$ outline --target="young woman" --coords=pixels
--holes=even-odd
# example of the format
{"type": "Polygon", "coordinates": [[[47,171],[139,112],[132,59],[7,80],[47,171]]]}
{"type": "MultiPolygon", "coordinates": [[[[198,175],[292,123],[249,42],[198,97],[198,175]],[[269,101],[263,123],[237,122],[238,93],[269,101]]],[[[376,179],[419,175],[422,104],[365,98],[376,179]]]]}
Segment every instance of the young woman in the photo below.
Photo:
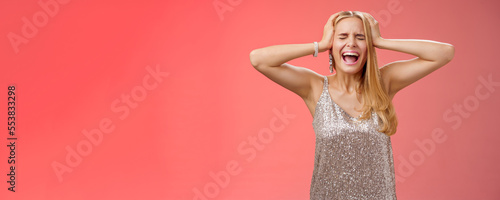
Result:
{"type": "Polygon", "coordinates": [[[310,192],[310,199],[396,199],[394,166],[390,136],[396,132],[397,120],[392,100],[397,92],[448,63],[454,57],[454,47],[448,44],[424,40],[407,40],[385,39],[381,37],[377,21],[369,14],[356,11],[347,11],[333,14],[324,27],[323,37],[319,43],[279,45],[253,50],[250,54],[251,64],[260,72],[273,81],[300,96],[305,102],[313,117],[313,126],[316,136],[315,160],[310,192]],[[285,63],[293,59],[312,54],[316,56],[318,52],[328,51],[330,58],[330,72],[336,71],[334,75],[323,76],[309,69],[290,65],[285,63]],[[378,69],[375,47],[406,53],[417,56],[413,59],[390,63],[378,69]]]}

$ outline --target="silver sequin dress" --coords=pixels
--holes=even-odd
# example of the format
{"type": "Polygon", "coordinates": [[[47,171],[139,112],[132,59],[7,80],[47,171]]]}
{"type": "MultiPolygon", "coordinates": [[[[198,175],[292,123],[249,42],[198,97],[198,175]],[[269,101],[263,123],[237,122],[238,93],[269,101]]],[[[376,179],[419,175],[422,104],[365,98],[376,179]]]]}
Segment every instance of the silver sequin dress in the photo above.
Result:
{"type": "Polygon", "coordinates": [[[328,88],[328,79],[324,76],[324,81],[323,90],[315,109],[315,114],[313,120],[313,127],[316,135],[315,158],[314,168],[310,191],[310,200],[353,199],[375,199],[377,200],[396,199],[395,182],[395,178],[392,149],[390,137],[376,130],[381,122],[376,113],[372,112],[371,118],[363,120],[353,117],[348,114],[332,100],[328,88]]]}

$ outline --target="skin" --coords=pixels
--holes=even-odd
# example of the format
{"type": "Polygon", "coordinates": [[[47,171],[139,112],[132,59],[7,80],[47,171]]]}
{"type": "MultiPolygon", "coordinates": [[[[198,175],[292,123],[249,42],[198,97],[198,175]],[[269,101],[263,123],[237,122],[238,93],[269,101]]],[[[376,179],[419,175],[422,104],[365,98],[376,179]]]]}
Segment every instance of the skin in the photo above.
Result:
{"type": "MultiPolygon", "coordinates": [[[[367,47],[362,20],[358,18],[351,17],[340,20],[336,25],[333,40],[331,53],[333,56],[336,68],[336,74],[329,79],[329,89],[330,95],[335,102],[340,106],[349,114],[354,117],[358,117],[361,113],[362,103],[362,95],[356,92],[355,87],[359,82],[363,67],[366,63],[367,51],[367,47]],[[358,62],[354,65],[346,65],[342,58],[342,52],[353,50],[359,52],[358,62]]],[[[308,106],[310,110],[315,107],[309,102],[308,106]]]]}
{"type": "Polygon", "coordinates": [[[334,38],[331,52],[335,61],[337,74],[340,76],[358,75],[361,70],[366,62],[367,51],[367,47],[363,25],[361,19],[352,17],[343,19],[336,24],[334,38]],[[343,61],[341,56],[343,51],[353,50],[360,53],[359,61],[354,66],[346,65],[343,61]]]}
{"type": "MultiPolygon", "coordinates": [[[[361,20],[354,18],[346,18],[338,22],[337,26],[333,28],[333,22],[339,13],[331,15],[324,27],[323,36],[319,43],[319,52],[324,52],[331,49],[336,64],[336,74],[328,76],[330,94],[332,99],[351,116],[359,116],[363,101],[360,94],[355,91],[356,86],[359,82],[359,77],[362,67],[366,61],[366,40],[361,40],[359,35],[363,30],[361,20]],[[362,54],[356,66],[345,65],[341,60],[340,52],[348,49],[355,49],[362,54]]],[[[397,92],[443,66],[454,57],[454,47],[449,44],[426,40],[416,40],[406,39],[402,40],[390,39],[385,39],[381,37],[378,23],[371,15],[363,13],[370,23],[373,44],[376,48],[396,51],[417,56],[412,59],[393,62],[385,65],[380,69],[381,77],[388,95],[392,99],[397,92]]],[[[311,42],[306,44],[298,44],[276,45],[253,50],[250,54],[250,60],[253,67],[273,81],[300,96],[306,104],[313,117],[315,113],[315,107],[321,94],[323,85],[323,76],[307,68],[295,66],[285,63],[291,60],[314,53],[314,46],[311,42]]]]}

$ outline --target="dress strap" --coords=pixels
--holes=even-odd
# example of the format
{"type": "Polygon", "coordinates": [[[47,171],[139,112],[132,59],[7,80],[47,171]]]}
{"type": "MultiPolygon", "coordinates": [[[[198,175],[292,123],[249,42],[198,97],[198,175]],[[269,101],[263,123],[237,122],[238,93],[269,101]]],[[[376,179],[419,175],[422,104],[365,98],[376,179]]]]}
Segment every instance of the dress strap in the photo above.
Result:
{"type": "Polygon", "coordinates": [[[324,76],[324,86],[322,87],[327,88],[328,86],[328,80],[327,76],[324,76]]]}

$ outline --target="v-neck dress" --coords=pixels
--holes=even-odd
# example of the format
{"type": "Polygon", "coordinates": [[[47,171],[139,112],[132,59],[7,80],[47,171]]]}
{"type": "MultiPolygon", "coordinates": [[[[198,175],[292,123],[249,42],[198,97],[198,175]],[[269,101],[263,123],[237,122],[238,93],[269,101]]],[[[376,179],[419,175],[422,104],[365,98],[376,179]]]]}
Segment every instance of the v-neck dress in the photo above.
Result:
{"type": "Polygon", "coordinates": [[[316,106],[312,124],[316,135],[315,154],[315,161],[310,190],[310,199],[379,199],[396,199],[395,178],[392,147],[390,137],[378,131],[379,127],[382,123],[376,112],[372,112],[370,119],[365,119],[361,120],[357,117],[352,117],[333,101],[328,90],[328,80],[325,75],[322,94],[316,106]]]}

